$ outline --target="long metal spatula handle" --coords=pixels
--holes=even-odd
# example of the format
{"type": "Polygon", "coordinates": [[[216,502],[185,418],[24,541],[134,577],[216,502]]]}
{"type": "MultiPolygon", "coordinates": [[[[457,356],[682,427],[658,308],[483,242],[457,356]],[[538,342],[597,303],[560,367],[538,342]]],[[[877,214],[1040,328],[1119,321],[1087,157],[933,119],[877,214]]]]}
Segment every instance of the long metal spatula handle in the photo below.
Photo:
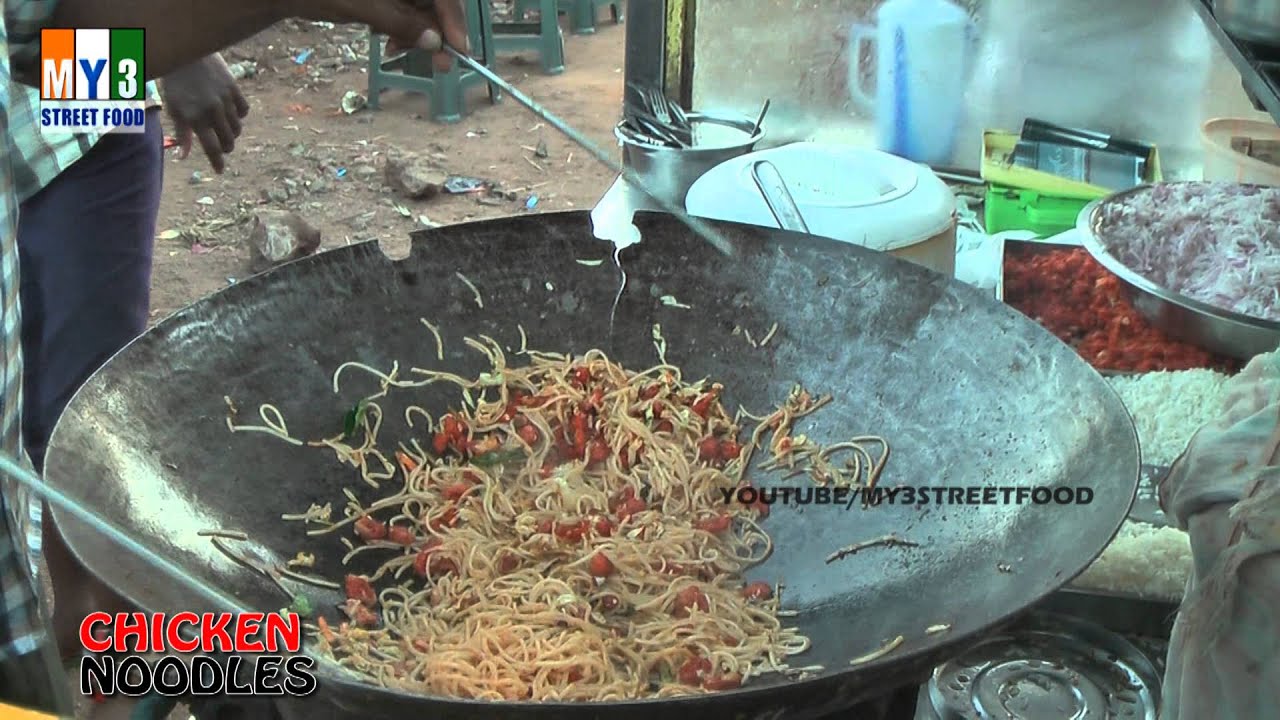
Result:
{"type": "Polygon", "coordinates": [[[675,204],[651,191],[641,176],[624,166],[570,125],[545,109],[539,104],[494,73],[487,67],[466,54],[447,46],[446,50],[457,60],[501,89],[612,170],[622,175],[629,183],[643,192],[661,208],[683,222],[699,236],[725,255],[734,256],[733,246],[720,233],[703,221],[693,217],[675,204]]]}
{"type": "Polygon", "coordinates": [[[202,582],[185,570],[140,543],[109,521],[86,509],[82,504],[46,483],[31,471],[26,469],[7,456],[0,454],[0,473],[11,477],[53,505],[69,513],[122,546],[174,580],[209,600],[220,609],[233,612],[244,612],[248,610],[242,603],[221,591],[202,582]]]}

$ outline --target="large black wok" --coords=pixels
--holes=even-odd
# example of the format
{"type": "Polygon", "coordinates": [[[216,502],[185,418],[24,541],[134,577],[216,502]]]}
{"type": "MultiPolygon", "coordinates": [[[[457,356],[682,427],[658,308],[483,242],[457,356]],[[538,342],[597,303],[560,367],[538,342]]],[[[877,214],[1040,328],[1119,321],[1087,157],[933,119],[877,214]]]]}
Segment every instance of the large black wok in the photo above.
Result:
{"type": "MultiPolygon", "coordinates": [[[[932,664],[1066,583],[1096,557],[1117,531],[1135,495],[1139,472],[1137,437],[1125,409],[1105,381],[1047,331],[973,288],[882,254],[816,238],[729,224],[719,225],[740,251],[728,260],[668,216],[640,216],[644,242],[623,253],[630,280],[611,336],[608,311],[619,284],[607,244],[593,238],[585,211],[462,224],[417,234],[410,258],[392,262],[372,243],[341,248],[244,281],[171,316],[119,354],[80,391],[57,426],[47,459],[47,479],[254,609],[275,610],[288,602],[272,583],[225,558],[198,531],[215,528],[245,531],[278,563],[305,549],[321,556],[325,576],[341,578],[337,538],[305,539],[301,524],[281,522],[279,515],[340,498],[355,476],[328,452],[294,447],[262,434],[227,432],[225,394],[249,422],[263,401],[278,405],[296,437],[334,435],[351,405],[374,388],[372,379],[350,375],[340,397],[331,391],[331,372],[350,359],[382,368],[435,365],[435,345],[418,318],[443,325],[448,368],[474,375],[483,363],[460,339],[484,333],[516,348],[520,323],[536,349],[581,352],[599,346],[633,368],[656,363],[650,328],[660,322],[671,362],[725,382],[728,401],[758,412],[781,401],[796,382],[836,400],[801,431],[827,443],[858,434],[883,434],[894,449],[881,485],[1088,485],[1095,493],[1092,505],[883,507],[849,512],[828,507],[776,508],[767,522],[778,549],[753,575],[785,583],[785,602],[815,645],[797,664],[821,664],[827,672],[801,683],[763,680],[742,691],[663,702],[662,711],[698,713],[703,718],[803,717],[838,709],[919,677],[932,664]],[[919,548],[877,548],[829,565],[824,559],[838,547],[894,532],[919,548]],[[896,653],[856,669],[849,663],[900,634],[906,639],[896,653]],[[752,349],[736,326],[761,339],[776,321],[779,329],[770,345],[752,349]],[[483,293],[483,311],[454,271],[462,271],[483,293]],[[693,307],[684,310],[661,302],[667,294],[693,307]],[[950,632],[926,634],[927,626],[951,624],[950,632]]],[[[320,682],[330,701],[311,705],[307,714],[341,709],[361,717],[534,717],[652,719],[655,701],[605,705],[496,705],[403,695],[326,674],[320,682]]],[[[63,512],[56,517],[78,558],[119,592],[150,610],[199,609],[206,603],[63,512]]],[[[401,406],[389,404],[384,439],[403,431],[401,406]]],[[[338,595],[298,586],[325,610],[338,595]]]]}

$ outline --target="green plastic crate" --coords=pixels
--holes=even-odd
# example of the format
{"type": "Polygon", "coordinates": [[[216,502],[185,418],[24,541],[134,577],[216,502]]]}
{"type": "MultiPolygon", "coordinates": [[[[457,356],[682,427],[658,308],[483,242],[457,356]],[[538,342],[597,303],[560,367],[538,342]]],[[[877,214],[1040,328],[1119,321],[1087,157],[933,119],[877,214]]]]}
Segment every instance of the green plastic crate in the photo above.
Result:
{"type": "Polygon", "coordinates": [[[988,189],[985,201],[985,225],[988,235],[1011,230],[1027,230],[1035,233],[1040,237],[1048,237],[1074,228],[1080,211],[1088,204],[1089,200],[1052,197],[1036,191],[1007,188],[991,185],[988,189]]]}

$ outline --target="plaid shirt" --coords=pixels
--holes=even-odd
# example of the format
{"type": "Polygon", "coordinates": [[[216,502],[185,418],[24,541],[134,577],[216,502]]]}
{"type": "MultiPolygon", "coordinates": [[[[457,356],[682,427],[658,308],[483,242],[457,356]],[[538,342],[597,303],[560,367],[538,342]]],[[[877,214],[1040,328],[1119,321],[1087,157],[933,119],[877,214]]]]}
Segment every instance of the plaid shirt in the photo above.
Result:
{"type": "MultiPolygon", "coordinates": [[[[57,0],[4,0],[4,17],[0,24],[0,143],[4,143],[4,153],[0,160],[0,451],[13,458],[25,458],[21,438],[22,369],[17,238],[18,199],[15,186],[14,167],[19,157],[10,140],[11,102],[9,61],[33,63],[38,56],[40,30],[53,12],[57,0]]],[[[32,577],[25,548],[13,531],[15,515],[10,492],[13,483],[7,483],[0,498],[4,511],[0,514],[0,597],[0,664],[42,649],[47,635],[36,587],[32,577]]]]}
{"type": "MultiPolygon", "coordinates": [[[[16,154],[13,172],[18,200],[22,203],[42,189],[64,170],[84,156],[101,138],[100,134],[88,133],[45,135],[38,125],[39,90],[15,83],[11,88],[9,102],[9,134],[16,154]]],[[[147,107],[158,106],[160,101],[155,82],[147,82],[147,107]]]]}

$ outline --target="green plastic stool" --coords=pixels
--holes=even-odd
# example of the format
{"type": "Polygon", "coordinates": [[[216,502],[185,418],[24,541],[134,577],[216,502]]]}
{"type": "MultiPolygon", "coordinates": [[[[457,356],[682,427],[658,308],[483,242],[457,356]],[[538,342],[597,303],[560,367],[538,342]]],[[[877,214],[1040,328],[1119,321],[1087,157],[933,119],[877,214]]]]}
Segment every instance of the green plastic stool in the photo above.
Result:
{"type": "MultiPolygon", "coordinates": [[[[615,24],[622,24],[623,18],[620,0],[558,0],[558,11],[570,16],[573,34],[590,34],[595,33],[599,7],[609,7],[611,18],[615,24]]],[[[528,10],[539,10],[540,0],[517,0],[515,8],[517,16],[522,17],[528,10]]]]}
{"type": "Polygon", "coordinates": [[[555,9],[557,0],[529,0],[529,4],[540,11],[537,22],[526,22],[522,20],[524,13],[517,8],[516,14],[517,20],[513,22],[494,22],[492,30],[496,49],[500,52],[533,50],[538,53],[544,72],[553,75],[564,72],[565,66],[563,38],[555,9]]]}
{"type": "MultiPolygon", "coordinates": [[[[395,89],[426,95],[429,99],[431,115],[436,122],[453,123],[461,120],[465,110],[465,92],[475,85],[488,82],[483,76],[454,62],[449,70],[442,73],[435,71],[429,54],[418,50],[412,50],[391,60],[384,60],[382,54],[385,37],[369,33],[368,104],[372,110],[380,107],[380,95],[384,90],[395,89]]],[[[487,0],[476,0],[466,5],[468,27],[473,54],[486,66],[492,66],[496,56],[491,12],[487,0]]],[[[496,104],[501,98],[500,89],[489,83],[488,92],[491,102],[496,104]]]]}

